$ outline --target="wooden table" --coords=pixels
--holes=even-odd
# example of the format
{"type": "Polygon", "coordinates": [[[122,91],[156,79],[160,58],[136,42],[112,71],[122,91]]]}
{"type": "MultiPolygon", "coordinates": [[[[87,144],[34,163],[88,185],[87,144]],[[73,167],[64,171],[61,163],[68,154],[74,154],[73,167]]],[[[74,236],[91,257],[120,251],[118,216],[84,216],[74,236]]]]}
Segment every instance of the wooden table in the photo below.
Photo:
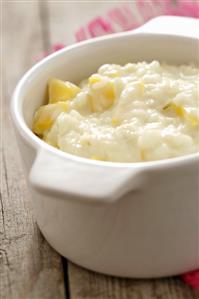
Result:
{"type": "Polygon", "coordinates": [[[66,31],[74,21],[77,26],[83,21],[78,15],[78,7],[89,15],[91,11],[90,7],[97,3],[73,3],[74,10],[69,9],[71,2],[65,1],[11,1],[1,0],[1,27],[3,52],[1,56],[1,96],[2,100],[1,111],[1,174],[0,219],[0,299],[61,299],[65,298],[78,299],[128,299],[194,299],[199,298],[199,294],[196,293],[183,283],[180,278],[175,278],[148,280],[141,280],[121,279],[100,275],[81,268],[64,259],[51,248],[40,233],[33,217],[31,203],[25,180],[20,157],[10,119],[9,103],[12,92],[19,78],[35,61],[43,51],[48,51],[51,44],[69,39],[66,31]]]}

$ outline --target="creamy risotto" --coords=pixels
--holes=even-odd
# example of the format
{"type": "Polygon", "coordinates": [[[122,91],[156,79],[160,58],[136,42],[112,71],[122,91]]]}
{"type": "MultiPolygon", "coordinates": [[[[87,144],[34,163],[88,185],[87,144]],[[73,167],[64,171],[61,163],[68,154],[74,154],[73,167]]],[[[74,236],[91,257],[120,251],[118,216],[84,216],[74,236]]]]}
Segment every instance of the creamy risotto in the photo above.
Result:
{"type": "Polygon", "coordinates": [[[199,69],[193,66],[176,66],[161,64],[157,61],[149,62],[129,63],[123,66],[112,64],[106,64],[101,66],[96,73],[92,75],[77,86],[67,81],[65,82],[58,79],[50,79],[48,85],[49,102],[36,111],[33,122],[33,131],[43,140],[65,152],[91,159],[119,162],[137,162],[164,159],[199,152],[199,69]]]}

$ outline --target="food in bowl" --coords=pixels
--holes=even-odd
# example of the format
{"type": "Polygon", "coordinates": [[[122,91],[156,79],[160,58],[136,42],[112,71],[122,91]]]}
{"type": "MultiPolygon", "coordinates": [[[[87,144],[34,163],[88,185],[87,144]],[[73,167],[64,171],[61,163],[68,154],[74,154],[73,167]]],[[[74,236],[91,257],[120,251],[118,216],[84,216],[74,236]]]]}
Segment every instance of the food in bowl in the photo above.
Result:
{"type": "Polygon", "coordinates": [[[78,86],[70,82],[57,79],[50,79],[48,83],[48,103],[40,107],[35,113],[33,121],[33,132],[49,144],[71,154],[91,159],[116,162],[139,162],[165,159],[194,153],[199,151],[199,108],[199,67],[188,65],[179,66],[160,64],[157,60],[150,63],[145,62],[129,63],[123,66],[114,64],[104,64],[99,68],[97,73],[93,74],[87,79],[81,82],[78,86]]]}

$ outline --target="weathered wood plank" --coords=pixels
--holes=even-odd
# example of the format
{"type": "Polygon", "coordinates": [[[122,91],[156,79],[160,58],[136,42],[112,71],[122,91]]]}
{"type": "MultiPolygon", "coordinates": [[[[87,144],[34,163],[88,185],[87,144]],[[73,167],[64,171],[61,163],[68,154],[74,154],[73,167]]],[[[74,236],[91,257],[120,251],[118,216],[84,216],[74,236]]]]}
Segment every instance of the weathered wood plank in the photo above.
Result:
{"type": "Polygon", "coordinates": [[[197,293],[192,290],[181,281],[180,278],[157,279],[151,280],[136,280],[128,279],[116,278],[95,273],[92,272],[79,267],[69,262],[69,275],[70,289],[71,299],[94,299],[92,298],[101,299],[199,299],[199,293],[197,293]]]}
{"type": "Polygon", "coordinates": [[[9,102],[13,89],[22,73],[33,64],[36,58],[43,50],[43,45],[41,33],[41,24],[39,16],[39,9],[37,1],[15,1],[9,2],[4,1],[2,4],[2,14],[3,52],[1,66],[2,83],[1,87],[3,102],[1,108],[1,166],[0,223],[0,299],[65,299],[64,283],[61,259],[59,255],[49,246],[40,233],[32,215],[32,208],[29,194],[24,177],[24,173],[21,164],[21,160],[18,151],[12,126],[10,121],[9,102]]]}
{"type": "MultiPolygon", "coordinates": [[[[122,299],[199,299],[199,295],[192,290],[187,286],[178,278],[147,280],[135,280],[114,278],[94,273],[81,268],[69,262],[68,265],[68,270],[71,299],[122,299]]],[[[75,2],[69,1],[49,1],[48,5],[50,28],[50,34],[51,44],[58,43],[63,43],[67,45],[75,41],[74,36],[75,31],[82,25],[83,25],[97,15],[103,14],[107,10],[103,8],[104,4],[105,3],[99,2],[86,3],[82,1],[75,2]]],[[[111,6],[120,4],[117,2],[106,2],[106,3],[111,6]]]]}

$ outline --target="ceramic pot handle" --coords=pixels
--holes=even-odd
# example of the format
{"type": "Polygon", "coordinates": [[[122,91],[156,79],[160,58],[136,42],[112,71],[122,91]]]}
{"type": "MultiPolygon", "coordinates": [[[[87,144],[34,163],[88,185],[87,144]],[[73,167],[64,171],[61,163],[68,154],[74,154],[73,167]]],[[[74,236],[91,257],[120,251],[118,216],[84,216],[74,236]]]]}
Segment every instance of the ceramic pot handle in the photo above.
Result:
{"type": "Polygon", "coordinates": [[[52,151],[44,149],[41,149],[38,153],[30,171],[29,180],[32,187],[38,191],[44,194],[62,197],[71,196],[77,198],[83,198],[88,201],[98,202],[111,202],[117,200],[130,191],[135,191],[141,189],[143,178],[141,171],[134,167],[114,166],[104,165],[97,161],[84,161],[80,158],[71,156],[71,158],[62,153],[58,154],[52,151]]]}
{"type": "Polygon", "coordinates": [[[193,18],[174,16],[161,16],[153,19],[148,22],[134,31],[135,32],[151,33],[175,35],[179,35],[189,37],[194,37],[198,38],[198,34],[199,20],[193,18]]]}

